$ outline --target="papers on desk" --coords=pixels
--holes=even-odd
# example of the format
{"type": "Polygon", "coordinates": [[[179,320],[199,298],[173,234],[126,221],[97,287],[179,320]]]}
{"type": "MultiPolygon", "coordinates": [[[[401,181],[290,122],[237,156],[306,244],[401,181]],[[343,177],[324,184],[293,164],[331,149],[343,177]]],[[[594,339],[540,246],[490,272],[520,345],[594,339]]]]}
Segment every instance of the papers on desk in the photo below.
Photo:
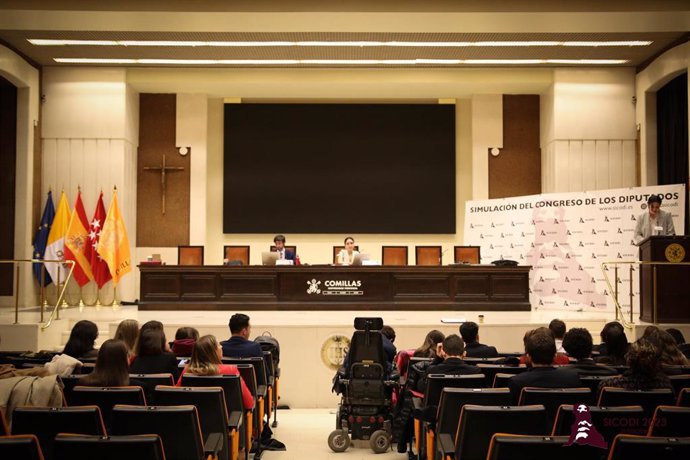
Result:
{"type": "Polygon", "coordinates": [[[464,323],[466,322],[466,318],[462,317],[444,317],[446,318],[441,318],[441,322],[447,324],[459,324],[464,323]]]}

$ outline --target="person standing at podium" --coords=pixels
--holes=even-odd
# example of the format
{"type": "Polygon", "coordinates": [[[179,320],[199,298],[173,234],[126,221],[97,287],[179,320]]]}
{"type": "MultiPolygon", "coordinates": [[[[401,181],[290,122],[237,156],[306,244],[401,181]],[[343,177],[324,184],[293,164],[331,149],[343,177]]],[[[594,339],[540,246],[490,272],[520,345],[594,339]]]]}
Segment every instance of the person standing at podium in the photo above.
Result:
{"type": "Polygon", "coordinates": [[[344,241],[345,248],[338,253],[337,260],[337,265],[352,265],[355,255],[360,253],[354,249],[355,243],[353,237],[346,237],[344,241]]]}
{"type": "Polygon", "coordinates": [[[675,235],[675,231],[671,213],[660,210],[662,199],[660,195],[649,195],[647,202],[648,206],[648,211],[639,216],[636,226],[634,236],[635,244],[639,245],[639,243],[650,236],[655,235],[671,236],[675,235]]]}

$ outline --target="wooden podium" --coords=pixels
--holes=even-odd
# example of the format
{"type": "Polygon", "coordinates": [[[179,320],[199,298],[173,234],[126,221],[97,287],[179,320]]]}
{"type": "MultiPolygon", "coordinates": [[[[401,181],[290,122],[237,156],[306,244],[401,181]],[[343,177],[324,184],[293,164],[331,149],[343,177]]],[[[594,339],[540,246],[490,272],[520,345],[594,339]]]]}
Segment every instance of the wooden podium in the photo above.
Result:
{"type": "MultiPolygon", "coordinates": [[[[640,264],[640,319],[646,322],[655,323],[690,323],[690,265],[640,264]]],[[[667,263],[690,262],[690,236],[652,236],[639,243],[639,257],[641,262],[663,262],[667,263]]]]}

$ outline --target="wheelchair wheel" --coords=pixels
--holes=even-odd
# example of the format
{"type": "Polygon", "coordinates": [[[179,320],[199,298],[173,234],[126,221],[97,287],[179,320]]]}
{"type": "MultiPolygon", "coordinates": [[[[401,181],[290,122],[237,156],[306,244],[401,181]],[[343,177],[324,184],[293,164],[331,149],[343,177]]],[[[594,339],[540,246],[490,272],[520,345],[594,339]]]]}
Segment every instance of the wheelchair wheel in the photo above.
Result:
{"type": "Polygon", "coordinates": [[[370,447],[374,453],[378,454],[383,453],[389,450],[391,443],[391,439],[389,434],[384,430],[375,430],[372,434],[369,440],[370,447]]]}
{"type": "Polygon", "coordinates": [[[328,445],[333,451],[338,453],[346,451],[350,445],[350,438],[347,430],[340,429],[336,429],[329,434],[328,441],[328,445]]]}

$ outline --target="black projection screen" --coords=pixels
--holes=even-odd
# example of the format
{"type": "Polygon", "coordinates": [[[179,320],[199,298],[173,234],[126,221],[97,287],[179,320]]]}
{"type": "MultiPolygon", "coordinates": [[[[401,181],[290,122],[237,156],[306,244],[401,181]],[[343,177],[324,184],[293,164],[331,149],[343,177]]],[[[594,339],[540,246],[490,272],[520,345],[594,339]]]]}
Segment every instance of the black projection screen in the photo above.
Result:
{"type": "Polygon", "coordinates": [[[455,106],[418,104],[226,104],[224,123],[224,174],[223,233],[326,233],[351,234],[374,233],[413,234],[455,234],[455,106]]]}

